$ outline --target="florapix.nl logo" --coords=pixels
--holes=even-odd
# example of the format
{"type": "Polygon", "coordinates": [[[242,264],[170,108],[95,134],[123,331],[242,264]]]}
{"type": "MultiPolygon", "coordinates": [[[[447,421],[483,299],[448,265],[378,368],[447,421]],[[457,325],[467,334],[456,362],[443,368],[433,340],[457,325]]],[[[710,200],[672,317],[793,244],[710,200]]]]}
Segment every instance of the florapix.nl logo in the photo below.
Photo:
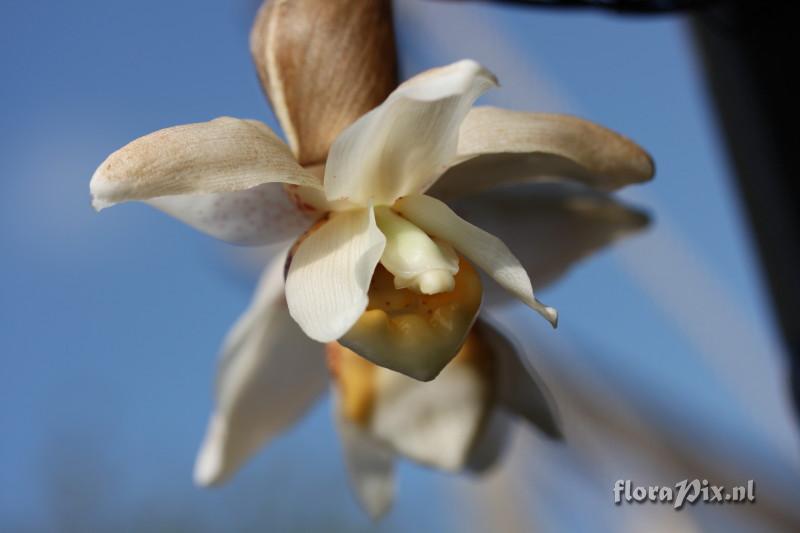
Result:
{"type": "Polygon", "coordinates": [[[755,503],[755,485],[753,480],[749,480],[743,485],[734,486],[729,488],[724,486],[711,484],[707,479],[682,480],[672,486],[666,485],[653,485],[649,486],[635,485],[629,480],[618,479],[615,483],[613,488],[614,502],[617,506],[623,503],[642,503],[647,502],[670,503],[676,509],[680,509],[686,504],[693,504],[697,502],[717,504],[730,503],[755,503]]]}

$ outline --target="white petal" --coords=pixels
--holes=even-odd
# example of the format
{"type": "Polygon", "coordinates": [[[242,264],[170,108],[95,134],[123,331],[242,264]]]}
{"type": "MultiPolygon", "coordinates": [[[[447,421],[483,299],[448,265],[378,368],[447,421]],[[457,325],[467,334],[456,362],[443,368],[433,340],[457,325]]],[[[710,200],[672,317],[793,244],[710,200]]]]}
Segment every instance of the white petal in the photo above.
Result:
{"type": "Polygon", "coordinates": [[[93,204],[97,210],[128,200],[141,200],[176,194],[229,192],[246,190],[265,183],[280,182],[320,188],[320,180],[299,166],[287,146],[265,125],[257,121],[223,117],[207,122],[167,128],[139,138],[113,153],[98,167],[90,183],[93,204]]]}
{"type": "Polygon", "coordinates": [[[425,72],[400,85],[380,106],[366,114],[342,132],[330,149],[323,185],[329,200],[347,199],[365,206],[370,201],[376,205],[389,205],[399,196],[422,192],[438,178],[456,155],[459,127],[468,110],[477,98],[496,83],[494,76],[473,61],[465,60],[440,68],[425,72]]]}
{"type": "Polygon", "coordinates": [[[375,400],[369,427],[375,436],[391,444],[397,452],[415,461],[450,471],[458,470],[464,465],[479,430],[489,404],[490,384],[475,366],[456,360],[443,369],[437,378],[429,382],[423,382],[381,367],[376,367],[375,400]]]}
{"type": "Polygon", "coordinates": [[[329,342],[337,339],[350,329],[367,307],[370,281],[385,246],[385,237],[377,227],[373,208],[331,213],[331,218],[302,241],[292,259],[286,280],[286,296],[290,313],[308,336],[320,342],[329,342]]]}
{"type": "Polygon", "coordinates": [[[599,125],[572,116],[551,114],[518,112],[490,107],[472,108],[460,127],[457,164],[438,181],[429,194],[441,197],[449,197],[498,185],[525,181],[564,180],[579,182],[594,188],[607,191],[652,179],[655,167],[650,156],[638,145],[625,137],[599,125]]]}
{"type": "Polygon", "coordinates": [[[338,430],[342,444],[346,465],[353,489],[359,502],[372,519],[376,519],[383,515],[391,506],[394,496],[394,453],[391,448],[376,439],[366,431],[337,414],[336,418],[338,430]]]}
{"type": "Polygon", "coordinates": [[[221,482],[235,472],[237,468],[268,440],[289,427],[304,414],[325,389],[328,375],[322,347],[305,336],[288,314],[283,295],[283,269],[285,252],[269,266],[261,280],[251,305],[232,328],[225,341],[216,386],[216,408],[210,419],[206,436],[195,465],[195,482],[204,486],[221,482]]]}
{"type": "MultiPolygon", "coordinates": [[[[499,238],[511,248],[532,278],[533,287],[537,291],[559,279],[575,264],[619,240],[641,231],[647,226],[648,217],[642,212],[627,206],[604,194],[565,184],[524,184],[490,190],[460,198],[451,205],[459,215],[499,238]]],[[[501,303],[508,299],[509,294],[487,283],[485,288],[485,303],[501,303]]]]}
{"type": "Polygon", "coordinates": [[[167,213],[197,229],[209,235],[231,243],[249,245],[260,245],[280,242],[299,235],[312,224],[321,213],[315,210],[301,211],[289,197],[283,185],[278,183],[268,183],[245,190],[234,192],[164,196],[146,200],[147,203],[167,213]]]}
{"type": "Polygon", "coordinates": [[[545,306],[535,298],[529,277],[522,265],[501,240],[462,219],[441,201],[426,195],[417,195],[400,198],[393,208],[431,235],[450,243],[460,252],[486,272],[504,288],[542,315],[555,327],[557,323],[557,313],[555,309],[545,306]]]}

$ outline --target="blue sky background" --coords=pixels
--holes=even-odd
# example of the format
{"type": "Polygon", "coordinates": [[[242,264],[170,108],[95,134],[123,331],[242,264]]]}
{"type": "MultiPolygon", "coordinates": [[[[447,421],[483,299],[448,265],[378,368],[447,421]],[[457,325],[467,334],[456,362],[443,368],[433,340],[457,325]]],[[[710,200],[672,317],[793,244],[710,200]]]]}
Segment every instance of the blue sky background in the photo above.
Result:
{"type": "MultiPolygon", "coordinates": [[[[137,528],[137,523],[184,524],[191,530],[217,530],[225,524],[272,524],[276,530],[309,529],[332,523],[353,531],[370,529],[348,492],[327,403],[245,468],[233,483],[221,490],[203,491],[191,486],[191,469],[211,404],[211,386],[219,341],[248,301],[252,280],[235,268],[229,249],[142,205],[125,205],[96,215],[89,204],[88,179],[106,155],[134,138],[169,125],[207,120],[220,115],[259,118],[278,129],[258,86],[246,44],[254,1],[50,2],[35,0],[0,5],[0,117],[0,225],[0,338],[4,341],[0,375],[0,467],[4,489],[0,502],[0,529],[48,529],[48,525],[72,523],[74,530],[137,528]]],[[[624,196],[654,213],[655,230],[582,265],[544,297],[563,313],[558,335],[584,348],[575,355],[541,362],[555,372],[578,366],[640,407],[661,431],[675,438],[701,433],[707,444],[731,443],[731,454],[781,487],[797,486],[796,434],[788,416],[779,346],[758,271],[686,27],[678,17],[628,18],[589,13],[526,10],[408,0],[397,4],[398,35],[404,74],[471,55],[497,72],[503,87],[485,101],[516,108],[577,113],[627,134],[648,148],[659,163],[657,180],[624,196]]],[[[452,512],[420,513],[420,509],[447,510],[451,477],[406,465],[401,470],[397,505],[380,530],[401,530],[411,522],[427,529],[458,527],[452,512]]],[[[513,309],[507,320],[521,320],[513,309]]]]}

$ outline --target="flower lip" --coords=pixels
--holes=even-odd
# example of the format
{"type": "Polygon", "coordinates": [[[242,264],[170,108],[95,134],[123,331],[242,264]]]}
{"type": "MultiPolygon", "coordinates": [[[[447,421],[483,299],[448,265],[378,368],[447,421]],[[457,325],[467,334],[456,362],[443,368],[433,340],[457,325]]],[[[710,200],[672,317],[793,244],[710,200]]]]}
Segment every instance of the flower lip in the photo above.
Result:
{"type": "Polygon", "coordinates": [[[373,277],[369,293],[369,306],[355,324],[338,342],[376,364],[396,371],[421,381],[429,381],[435,378],[456,354],[466,338],[479,312],[482,298],[482,288],[479,275],[465,259],[459,258],[460,267],[454,278],[455,286],[452,291],[429,295],[419,294],[407,289],[395,290],[391,273],[379,265],[373,277]]]}

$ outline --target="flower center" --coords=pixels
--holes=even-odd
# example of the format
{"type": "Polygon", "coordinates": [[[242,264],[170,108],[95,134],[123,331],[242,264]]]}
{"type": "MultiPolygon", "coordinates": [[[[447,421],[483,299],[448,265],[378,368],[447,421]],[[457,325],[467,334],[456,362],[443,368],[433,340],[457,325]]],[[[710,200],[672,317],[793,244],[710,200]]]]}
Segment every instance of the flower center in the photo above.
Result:
{"type": "Polygon", "coordinates": [[[399,289],[408,289],[419,294],[431,295],[452,291],[455,286],[455,276],[459,269],[458,256],[451,245],[433,239],[411,222],[385,206],[375,207],[375,213],[377,225],[386,238],[386,245],[380,262],[394,277],[394,288],[399,289]]]}

